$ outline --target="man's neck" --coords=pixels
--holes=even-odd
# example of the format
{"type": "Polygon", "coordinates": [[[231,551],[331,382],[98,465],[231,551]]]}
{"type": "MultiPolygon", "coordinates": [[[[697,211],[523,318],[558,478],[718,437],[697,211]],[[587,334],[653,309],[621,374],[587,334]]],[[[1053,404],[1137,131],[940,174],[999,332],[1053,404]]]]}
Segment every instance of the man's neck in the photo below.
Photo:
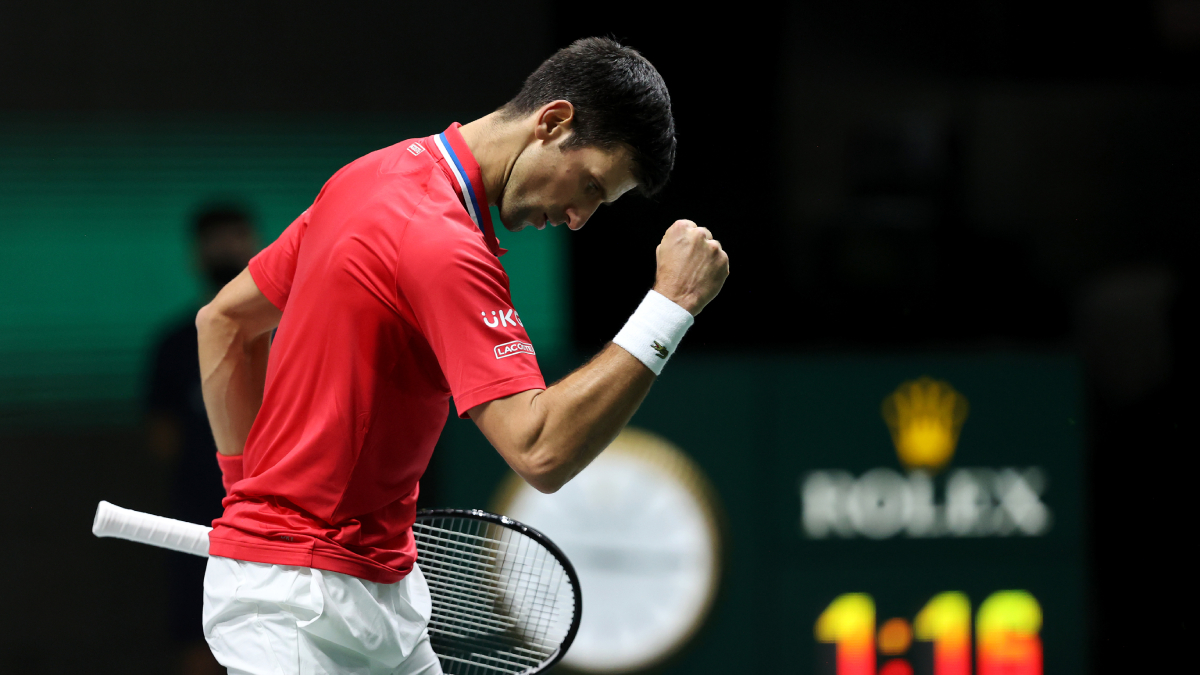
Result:
{"type": "Polygon", "coordinates": [[[516,160],[529,139],[530,134],[518,120],[507,121],[502,119],[499,112],[495,112],[460,127],[459,131],[475,159],[479,165],[489,206],[497,204],[502,194],[516,160]]]}

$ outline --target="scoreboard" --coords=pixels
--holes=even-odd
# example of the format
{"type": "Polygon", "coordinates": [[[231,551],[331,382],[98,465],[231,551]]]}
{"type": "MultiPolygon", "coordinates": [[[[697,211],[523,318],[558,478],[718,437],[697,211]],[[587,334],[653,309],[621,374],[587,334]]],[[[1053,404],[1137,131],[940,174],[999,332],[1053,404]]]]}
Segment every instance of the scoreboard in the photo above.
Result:
{"type": "MultiPolygon", "coordinates": [[[[1085,586],[1081,472],[1082,430],[1079,372],[1074,360],[1065,356],[997,354],[905,357],[693,357],[684,352],[671,361],[632,423],[687,455],[712,487],[712,509],[722,522],[719,587],[697,633],[684,645],[671,644],[651,666],[621,672],[690,673],[762,672],[822,675],[1030,675],[1084,673],[1085,586]]],[[[473,427],[452,421],[436,456],[449,506],[477,507],[490,501],[508,472],[501,462],[490,472],[462,473],[466,458],[494,454],[473,427]]],[[[645,550],[618,541],[620,528],[610,528],[611,550],[604,553],[608,572],[603,597],[605,615],[619,621],[620,588],[634,587],[645,550]]],[[[577,660],[569,663],[576,672],[610,672],[577,660]]],[[[584,617],[589,616],[588,572],[583,569],[584,617]]],[[[644,591],[636,611],[646,613],[644,591]]]]}
{"type": "Polygon", "coordinates": [[[778,442],[778,466],[796,481],[798,517],[786,546],[794,574],[783,584],[796,606],[807,607],[814,650],[809,672],[825,675],[1035,675],[1083,671],[1084,554],[1082,533],[1081,444],[1078,374],[1070,359],[1008,356],[917,360],[847,360],[800,367],[782,405],[798,412],[786,440],[778,442]]]}

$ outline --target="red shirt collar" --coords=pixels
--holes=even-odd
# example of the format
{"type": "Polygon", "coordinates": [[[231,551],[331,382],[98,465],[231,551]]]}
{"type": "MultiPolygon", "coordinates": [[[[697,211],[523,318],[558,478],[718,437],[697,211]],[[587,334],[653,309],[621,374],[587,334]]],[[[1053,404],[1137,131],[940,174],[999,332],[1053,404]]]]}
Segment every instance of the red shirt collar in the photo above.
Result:
{"type": "Polygon", "coordinates": [[[462,125],[454,121],[443,133],[434,137],[434,145],[444,161],[444,166],[451,176],[453,186],[468,213],[479,228],[490,251],[498,257],[508,251],[500,247],[494,231],[493,223],[480,167],[458,129],[462,125]]]}

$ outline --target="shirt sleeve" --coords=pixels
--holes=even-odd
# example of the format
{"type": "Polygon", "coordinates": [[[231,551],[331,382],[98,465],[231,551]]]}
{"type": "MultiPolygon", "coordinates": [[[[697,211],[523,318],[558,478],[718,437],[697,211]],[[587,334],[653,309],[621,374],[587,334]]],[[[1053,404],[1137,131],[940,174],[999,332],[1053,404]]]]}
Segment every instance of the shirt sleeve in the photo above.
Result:
{"type": "Polygon", "coordinates": [[[284,310],[291,288],[301,243],[307,228],[309,211],[306,210],[272,243],[252,258],[249,264],[249,271],[257,287],[280,312],[284,310]]]}
{"type": "Polygon", "coordinates": [[[410,307],[448,382],[458,415],[465,418],[470,409],[483,403],[531,389],[545,389],[545,384],[532,345],[510,297],[508,278],[496,257],[488,251],[481,238],[461,234],[463,230],[460,224],[424,223],[410,222],[401,244],[397,263],[397,291],[410,307]],[[447,230],[461,236],[445,236],[447,230]]]}

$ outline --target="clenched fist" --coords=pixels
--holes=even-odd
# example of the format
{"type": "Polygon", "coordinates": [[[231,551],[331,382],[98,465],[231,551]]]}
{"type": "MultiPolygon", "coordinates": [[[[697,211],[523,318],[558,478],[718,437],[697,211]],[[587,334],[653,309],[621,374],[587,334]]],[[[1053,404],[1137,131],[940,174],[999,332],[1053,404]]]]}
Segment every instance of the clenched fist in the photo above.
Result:
{"type": "Polygon", "coordinates": [[[654,289],[695,316],[719,293],[729,273],[729,257],[707,228],[699,227],[691,220],[678,220],[668,229],[656,250],[657,260],[657,271],[654,289]]]}

